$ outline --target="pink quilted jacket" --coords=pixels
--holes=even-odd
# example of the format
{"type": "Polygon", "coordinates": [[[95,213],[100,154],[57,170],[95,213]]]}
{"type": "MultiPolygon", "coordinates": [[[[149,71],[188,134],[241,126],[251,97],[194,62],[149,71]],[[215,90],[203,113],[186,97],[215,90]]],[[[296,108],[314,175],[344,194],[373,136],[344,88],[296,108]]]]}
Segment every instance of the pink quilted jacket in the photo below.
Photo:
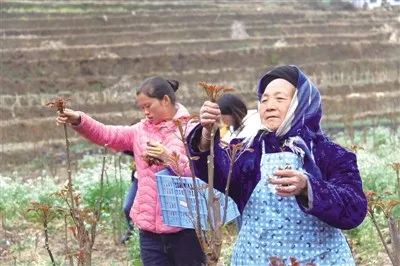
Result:
{"type": "MultiPolygon", "coordinates": [[[[180,228],[168,226],[163,223],[156,181],[155,173],[166,167],[164,166],[150,166],[144,161],[142,157],[145,153],[146,146],[148,141],[157,141],[161,143],[171,151],[174,151],[180,154],[180,164],[179,168],[183,169],[183,175],[190,176],[190,170],[187,161],[187,157],[185,153],[183,143],[177,136],[180,136],[177,127],[173,121],[165,121],[158,124],[153,124],[149,120],[145,119],[131,126],[107,126],[91,118],[86,114],[81,112],[81,123],[77,126],[73,127],[76,131],[89,140],[99,145],[104,145],[117,151],[132,150],[134,153],[137,170],[138,188],[134,204],[130,212],[130,216],[137,227],[144,230],[156,233],[171,233],[183,230],[180,228]]],[[[177,104],[178,109],[174,119],[190,116],[187,110],[182,104],[177,104]]],[[[191,131],[188,128],[187,132],[191,131]]]]}

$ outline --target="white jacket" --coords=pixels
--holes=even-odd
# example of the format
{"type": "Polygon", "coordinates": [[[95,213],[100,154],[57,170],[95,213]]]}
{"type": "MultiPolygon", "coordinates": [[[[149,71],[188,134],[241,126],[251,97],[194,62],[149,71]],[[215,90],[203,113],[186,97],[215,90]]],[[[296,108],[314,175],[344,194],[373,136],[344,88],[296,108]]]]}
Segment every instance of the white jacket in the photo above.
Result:
{"type": "Polygon", "coordinates": [[[254,137],[251,135],[255,135],[261,127],[261,123],[260,116],[257,110],[253,109],[252,110],[248,110],[247,114],[244,118],[243,117],[242,124],[238,129],[234,130],[232,126],[231,126],[229,131],[222,137],[222,140],[228,143],[233,139],[236,138],[247,138],[254,137]]]}

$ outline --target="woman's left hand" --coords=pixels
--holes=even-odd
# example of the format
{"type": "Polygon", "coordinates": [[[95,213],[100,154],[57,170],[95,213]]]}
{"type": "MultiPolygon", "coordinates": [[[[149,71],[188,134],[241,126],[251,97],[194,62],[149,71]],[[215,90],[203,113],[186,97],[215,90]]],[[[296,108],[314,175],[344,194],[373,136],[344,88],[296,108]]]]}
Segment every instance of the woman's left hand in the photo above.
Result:
{"type": "Polygon", "coordinates": [[[154,141],[149,141],[147,144],[146,151],[147,155],[158,159],[164,162],[164,163],[169,161],[170,157],[170,153],[168,149],[165,146],[158,142],[154,141]]]}
{"type": "Polygon", "coordinates": [[[275,185],[277,195],[284,197],[302,195],[307,197],[307,185],[308,187],[307,176],[303,172],[295,170],[287,169],[279,170],[274,172],[274,177],[270,178],[269,183],[275,185]]]}

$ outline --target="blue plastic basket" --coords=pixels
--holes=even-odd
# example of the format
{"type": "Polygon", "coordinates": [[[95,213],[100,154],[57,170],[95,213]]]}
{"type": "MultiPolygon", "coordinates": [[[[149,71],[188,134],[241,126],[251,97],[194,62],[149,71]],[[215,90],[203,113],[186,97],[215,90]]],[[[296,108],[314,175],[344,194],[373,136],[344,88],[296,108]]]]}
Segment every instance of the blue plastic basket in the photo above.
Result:
{"type": "MultiPolygon", "coordinates": [[[[185,191],[190,204],[193,216],[196,216],[195,201],[192,178],[183,177],[181,178],[171,175],[171,171],[164,170],[156,173],[159,198],[161,203],[162,215],[164,224],[184,228],[194,228],[192,219],[190,215],[188,203],[185,196],[185,191]]],[[[202,228],[206,230],[209,228],[207,220],[207,202],[208,190],[205,182],[197,178],[196,179],[196,183],[198,190],[199,199],[200,217],[202,228]]],[[[227,212],[226,223],[234,219],[239,216],[239,212],[236,203],[229,197],[227,212]]],[[[221,208],[221,220],[223,217],[223,207],[225,203],[225,195],[222,193],[214,189],[215,195],[219,200],[221,208]]]]}

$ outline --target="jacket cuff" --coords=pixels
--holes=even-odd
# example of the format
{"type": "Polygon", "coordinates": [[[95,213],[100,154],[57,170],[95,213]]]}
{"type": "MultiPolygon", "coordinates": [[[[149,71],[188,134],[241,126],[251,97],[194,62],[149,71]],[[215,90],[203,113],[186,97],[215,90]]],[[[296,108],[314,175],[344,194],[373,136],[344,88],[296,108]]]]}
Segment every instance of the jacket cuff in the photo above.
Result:
{"type": "Polygon", "coordinates": [[[303,196],[304,195],[296,196],[297,204],[304,210],[302,211],[308,212],[312,209],[314,204],[313,197],[313,190],[311,185],[310,178],[309,174],[305,173],[304,173],[307,177],[307,197],[303,196]]]}
{"type": "Polygon", "coordinates": [[[80,123],[77,125],[72,125],[71,123],[71,127],[74,129],[79,129],[83,127],[86,122],[88,117],[85,113],[81,111],[76,111],[79,113],[80,117],[80,123]]]}
{"type": "Polygon", "coordinates": [[[203,127],[202,128],[201,124],[198,124],[189,134],[187,138],[189,151],[192,157],[193,156],[206,156],[210,153],[209,149],[208,151],[200,151],[198,147],[201,139],[201,135],[203,127]]]}
{"type": "Polygon", "coordinates": [[[303,196],[296,196],[296,199],[299,206],[305,213],[310,213],[313,211],[314,205],[314,196],[312,184],[310,181],[313,177],[307,173],[305,171],[304,174],[306,174],[307,178],[307,198],[306,198],[303,196]]]}

